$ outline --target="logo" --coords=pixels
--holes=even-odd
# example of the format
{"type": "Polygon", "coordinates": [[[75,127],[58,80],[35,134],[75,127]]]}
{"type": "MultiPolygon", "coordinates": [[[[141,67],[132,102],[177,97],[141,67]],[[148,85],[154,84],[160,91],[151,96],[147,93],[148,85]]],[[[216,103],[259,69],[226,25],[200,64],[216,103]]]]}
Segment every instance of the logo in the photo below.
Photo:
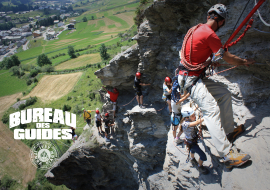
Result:
{"type": "Polygon", "coordinates": [[[49,108],[30,108],[32,109],[22,110],[9,115],[9,127],[11,128],[31,123],[36,123],[36,129],[32,128],[24,129],[21,127],[18,129],[14,129],[14,139],[18,140],[22,139],[33,140],[37,139],[38,140],[49,140],[53,139],[57,140],[64,139],[72,139],[72,129],[59,128],[55,128],[51,129],[50,127],[50,123],[65,125],[70,127],[76,129],[76,115],[72,113],[66,111],[65,114],[62,110],[49,108]]]}
{"type": "Polygon", "coordinates": [[[30,151],[30,158],[33,165],[39,169],[43,170],[47,170],[53,166],[56,160],[59,156],[58,157],[58,153],[55,147],[52,143],[45,141],[40,141],[33,145],[30,151]]]}

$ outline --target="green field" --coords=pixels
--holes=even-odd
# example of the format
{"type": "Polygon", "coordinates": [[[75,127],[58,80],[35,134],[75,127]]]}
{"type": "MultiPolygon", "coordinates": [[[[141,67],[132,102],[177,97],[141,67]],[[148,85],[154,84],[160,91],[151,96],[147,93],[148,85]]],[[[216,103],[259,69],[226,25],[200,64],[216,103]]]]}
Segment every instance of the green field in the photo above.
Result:
{"type": "Polygon", "coordinates": [[[22,79],[18,79],[16,76],[12,76],[12,73],[7,70],[0,70],[0,97],[13,94],[20,92],[21,92],[27,89],[26,81],[22,79]]]}

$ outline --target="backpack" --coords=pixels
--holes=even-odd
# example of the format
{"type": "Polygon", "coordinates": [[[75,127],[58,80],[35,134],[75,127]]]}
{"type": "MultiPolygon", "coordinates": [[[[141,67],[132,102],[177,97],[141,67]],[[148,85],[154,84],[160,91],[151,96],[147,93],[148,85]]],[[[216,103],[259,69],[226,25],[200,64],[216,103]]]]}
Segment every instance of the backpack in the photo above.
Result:
{"type": "Polygon", "coordinates": [[[172,88],[171,99],[172,101],[177,102],[180,100],[180,92],[179,94],[180,90],[180,86],[178,82],[178,75],[174,77],[173,80],[173,84],[172,88]]]}

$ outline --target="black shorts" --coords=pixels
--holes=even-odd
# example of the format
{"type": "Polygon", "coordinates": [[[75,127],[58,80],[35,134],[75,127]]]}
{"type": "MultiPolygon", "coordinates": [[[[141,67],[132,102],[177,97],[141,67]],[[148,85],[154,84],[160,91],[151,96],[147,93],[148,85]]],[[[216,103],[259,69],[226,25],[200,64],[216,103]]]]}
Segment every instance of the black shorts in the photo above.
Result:
{"type": "Polygon", "coordinates": [[[134,87],[136,94],[136,95],[141,96],[142,96],[142,93],[141,88],[137,87],[134,87]]]}
{"type": "Polygon", "coordinates": [[[105,133],[109,134],[110,132],[110,127],[106,127],[108,128],[105,128],[105,133]]]}
{"type": "Polygon", "coordinates": [[[91,119],[86,119],[87,124],[90,125],[91,123],[91,119]]]}
{"type": "Polygon", "coordinates": [[[101,125],[101,121],[96,120],[96,127],[100,127],[101,125]]]}
{"type": "Polygon", "coordinates": [[[171,100],[171,93],[170,95],[166,95],[166,100],[171,100]]]}

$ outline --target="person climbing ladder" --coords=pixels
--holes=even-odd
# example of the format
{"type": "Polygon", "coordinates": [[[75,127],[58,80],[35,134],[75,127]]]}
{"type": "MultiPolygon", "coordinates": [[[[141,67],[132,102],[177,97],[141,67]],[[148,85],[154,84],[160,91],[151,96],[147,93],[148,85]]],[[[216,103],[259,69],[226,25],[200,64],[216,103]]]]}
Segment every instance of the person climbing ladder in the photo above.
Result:
{"type": "Polygon", "coordinates": [[[171,99],[172,85],[172,81],[170,77],[166,77],[163,84],[163,98],[168,104],[168,106],[170,114],[172,113],[171,103],[171,99]]]}
{"type": "MultiPolygon", "coordinates": [[[[225,24],[225,20],[227,16],[227,8],[222,4],[216,4],[209,9],[206,24],[200,24],[190,29],[184,39],[180,53],[181,62],[179,68],[179,75],[178,80],[179,84],[183,83],[184,91],[190,88],[190,96],[195,103],[201,108],[206,125],[211,135],[214,144],[220,156],[224,158],[225,163],[228,167],[239,166],[246,162],[250,159],[250,155],[235,152],[231,149],[232,145],[228,140],[225,133],[230,133],[234,131],[234,125],[232,108],[231,95],[229,91],[224,87],[210,79],[202,78],[205,69],[204,68],[211,63],[210,61],[206,62],[207,58],[213,53],[217,53],[222,47],[221,41],[218,37],[215,32],[225,24]]],[[[226,62],[233,65],[243,65],[247,66],[254,63],[254,61],[240,58],[227,52],[221,53],[221,55],[226,62]]]]}

